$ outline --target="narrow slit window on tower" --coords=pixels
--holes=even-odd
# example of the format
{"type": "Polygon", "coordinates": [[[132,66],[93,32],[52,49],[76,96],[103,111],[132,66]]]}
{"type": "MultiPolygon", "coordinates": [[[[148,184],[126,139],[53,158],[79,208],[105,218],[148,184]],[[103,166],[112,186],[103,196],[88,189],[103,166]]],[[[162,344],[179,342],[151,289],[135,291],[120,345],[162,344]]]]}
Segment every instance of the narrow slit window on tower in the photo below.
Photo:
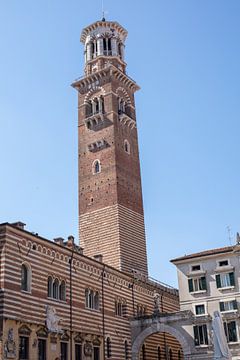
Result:
{"type": "Polygon", "coordinates": [[[93,174],[97,174],[101,172],[101,167],[100,162],[99,160],[95,160],[93,164],[93,174]]]}
{"type": "Polygon", "coordinates": [[[124,140],[124,149],[126,153],[130,154],[130,145],[128,141],[129,140],[124,140]]]}

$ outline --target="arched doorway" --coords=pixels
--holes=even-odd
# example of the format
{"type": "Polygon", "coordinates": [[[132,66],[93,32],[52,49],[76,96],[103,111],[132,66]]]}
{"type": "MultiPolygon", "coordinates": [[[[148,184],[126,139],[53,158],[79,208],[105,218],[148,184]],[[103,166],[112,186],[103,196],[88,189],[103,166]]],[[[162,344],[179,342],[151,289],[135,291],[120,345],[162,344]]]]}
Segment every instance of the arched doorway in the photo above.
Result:
{"type": "MultiPolygon", "coordinates": [[[[152,335],[160,333],[169,334],[170,336],[175,338],[180,345],[181,349],[181,353],[184,359],[189,359],[191,354],[191,350],[189,345],[183,335],[178,330],[171,326],[165,324],[155,323],[144,329],[136,338],[132,345],[132,360],[138,360],[142,358],[144,351],[145,353],[145,360],[147,360],[147,348],[146,344],[147,340],[152,335]],[[142,348],[144,344],[144,349],[142,348]]],[[[164,347],[163,349],[165,356],[167,353],[166,359],[173,360],[178,359],[179,353],[175,351],[180,349],[174,348],[174,350],[176,353],[173,358],[173,349],[164,347]]],[[[158,355],[159,349],[156,349],[156,359],[158,355]]],[[[161,350],[161,343],[160,345],[160,352],[161,350]]],[[[164,357],[161,358],[164,359],[164,357]]]]}

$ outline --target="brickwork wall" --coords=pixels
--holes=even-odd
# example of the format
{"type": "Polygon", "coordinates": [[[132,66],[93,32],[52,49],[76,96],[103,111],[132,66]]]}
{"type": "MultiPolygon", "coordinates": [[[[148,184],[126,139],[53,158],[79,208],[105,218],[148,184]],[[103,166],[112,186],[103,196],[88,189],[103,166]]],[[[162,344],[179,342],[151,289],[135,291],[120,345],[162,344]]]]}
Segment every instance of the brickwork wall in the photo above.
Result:
{"type": "MultiPolygon", "coordinates": [[[[5,264],[3,276],[4,286],[4,302],[3,317],[4,321],[3,338],[3,344],[7,341],[8,329],[14,328],[16,343],[18,339],[18,329],[25,323],[31,330],[31,343],[36,337],[36,331],[45,326],[46,314],[46,305],[52,305],[56,310],[57,314],[61,319],[61,327],[69,336],[70,314],[70,290],[69,283],[70,279],[69,260],[72,254],[72,249],[54,243],[8,225],[1,225],[0,229],[1,233],[0,241],[4,243],[5,264]],[[50,275],[66,281],[66,301],[55,300],[47,297],[47,280],[50,275]],[[31,268],[32,277],[30,293],[23,292],[20,287],[21,281],[21,265],[25,261],[31,268]]],[[[105,333],[105,337],[110,336],[112,343],[112,360],[124,360],[124,341],[127,340],[129,344],[129,352],[131,345],[131,336],[129,318],[136,314],[138,304],[145,305],[148,314],[153,313],[153,292],[157,287],[137,280],[129,274],[120,272],[115,269],[93,260],[78,253],[74,252],[73,259],[73,285],[72,289],[73,303],[73,338],[80,333],[83,338],[83,342],[96,336],[101,340],[101,345],[103,349],[103,297],[104,299],[105,333]],[[100,305],[99,310],[91,310],[85,307],[85,288],[89,288],[99,291],[100,299],[100,305]],[[115,315],[115,301],[118,297],[126,301],[126,313],[123,317],[115,315]],[[103,269],[105,274],[103,282],[103,292],[102,289],[102,275],[103,269]],[[133,291],[131,287],[134,282],[133,291]]],[[[164,312],[176,311],[178,307],[178,296],[166,289],[158,288],[163,295],[163,302],[164,312]]],[[[56,355],[59,351],[61,336],[57,336],[56,350],[51,350],[50,333],[47,338],[49,351],[48,360],[55,360],[56,355]]],[[[35,359],[37,349],[33,347],[31,351],[35,354],[31,359],[35,359]]]]}

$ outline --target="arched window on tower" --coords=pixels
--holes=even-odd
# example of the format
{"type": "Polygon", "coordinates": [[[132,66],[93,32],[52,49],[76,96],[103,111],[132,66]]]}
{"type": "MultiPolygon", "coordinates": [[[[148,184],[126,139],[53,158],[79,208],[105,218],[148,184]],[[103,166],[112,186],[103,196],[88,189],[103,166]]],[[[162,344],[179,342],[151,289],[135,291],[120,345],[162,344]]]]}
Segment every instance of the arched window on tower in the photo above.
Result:
{"type": "Polygon", "coordinates": [[[104,100],[103,96],[100,96],[99,101],[99,111],[100,113],[104,113],[104,100]]]}
{"type": "Polygon", "coordinates": [[[157,354],[158,358],[157,356],[158,360],[161,360],[161,348],[162,347],[158,346],[157,350],[157,354]]]}
{"type": "Polygon", "coordinates": [[[111,38],[103,38],[103,51],[105,52],[103,52],[105,56],[111,56],[112,54],[112,49],[111,38]]]}
{"type": "Polygon", "coordinates": [[[30,281],[31,273],[30,266],[26,264],[22,264],[21,269],[21,290],[26,291],[30,291],[30,281]]]}
{"type": "Polygon", "coordinates": [[[169,352],[169,358],[168,356],[169,360],[173,360],[173,357],[172,350],[170,347],[169,352]]]}
{"type": "Polygon", "coordinates": [[[130,154],[130,142],[129,144],[128,140],[125,139],[124,142],[124,149],[126,153],[130,154]]]}
{"type": "Polygon", "coordinates": [[[124,343],[125,353],[125,360],[128,360],[129,359],[129,355],[128,342],[126,339],[124,343]]]}
{"type": "Polygon", "coordinates": [[[92,169],[93,173],[93,174],[97,174],[101,172],[101,165],[99,160],[95,160],[93,163],[92,169]]]}
{"type": "Polygon", "coordinates": [[[87,101],[85,107],[85,113],[86,117],[87,117],[91,116],[93,112],[93,108],[92,103],[91,101],[87,101]]]}
{"type": "Polygon", "coordinates": [[[107,348],[107,358],[111,358],[111,341],[110,337],[108,337],[106,342],[107,348]]]}
{"type": "Polygon", "coordinates": [[[125,113],[126,109],[126,104],[124,100],[125,99],[119,98],[118,99],[118,113],[121,114],[125,113]]]}
{"type": "Polygon", "coordinates": [[[181,348],[180,350],[179,348],[178,353],[178,360],[181,360],[182,358],[181,348]]]}

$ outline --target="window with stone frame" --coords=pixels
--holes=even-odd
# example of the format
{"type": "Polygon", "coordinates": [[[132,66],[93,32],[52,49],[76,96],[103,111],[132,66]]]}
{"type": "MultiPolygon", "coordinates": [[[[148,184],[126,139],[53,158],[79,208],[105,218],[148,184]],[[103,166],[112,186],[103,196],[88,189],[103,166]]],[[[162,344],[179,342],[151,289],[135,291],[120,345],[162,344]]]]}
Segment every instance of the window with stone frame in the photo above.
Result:
{"type": "Polygon", "coordinates": [[[23,291],[30,292],[31,273],[31,269],[29,265],[25,263],[21,265],[21,290],[23,291]]]}
{"type": "Polygon", "coordinates": [[[235,285],[235,281],[234,272],[230,272],[228,273],[224,273],[216,274],[216,285],[218,289],[223,288],[230,287],[234,287],[235,285]]]}
{"type": "Polygon", "coordinates": [[[98,291],[96,291],[92,289],[86,288],[85,291],[85,307],[91,309],[95,310],[99,310],[99,295],[98,291]]]}
{"type": "Polygon", "coordinates": [[[197,325],[193,326],[194,338],[194,340],[195,346],[208,345],[208,338],[207,325],[205,324],[200,324],[202,325],[197,325]]]}
{"type": "Polygon", "coordinates": [[[195,292],[202,291],[206,291],[207,289],[206,277],[204,276],[200,276],[202,277],[195,277],[188,279],[188,283],[189,291],[190,293],[195,292]]]}
{"type": "Polygon", "coordinates": [[[50,298],[63,301],[66,301],[66,284],[64,280],[59,281],[58,278],[54,278],[51,276],[48,277],[47,292],[47,296],[50,298]]]}
{"type": "Polygon", "coordinates": [[[147,313],[147,307],[141,304],[137,304],[137,316],[145,316],[147,313]]]}
{"type": "Polygon", "coordinates": [[[204,315],[206,314],[205,305],[206,304],[199,304],[195,305],[195,313],[197,316],[204,315]]]}
{"type": "Polygon", "coordinates": [[[20,336],[19,339],[19,360],[28,360],[29,358],[29,338],[25,336],[20,336]]]}
{"type": "Polygon", "coordinates": [[[238,340],[237,332],[236,321],[227,321],[229,322],[224,322],[224,328],[227,340],[228,343],[237,342],[238,340]]]}
{"type": "Polygon", "coordinates": [[[126,316],[127,310],[127,304],[125,299],[117,298],[115,301],[115,314],[116,316],[120,316],[122,317],[126,316]]]}
{"type": "Polygon", "coordinates": [[[220,312],[227,312],[236,311],[238,309],[238,305],[236,300],[234,299],[235,300],[224,301],[220,301],[219,304],[220,312]]]}

